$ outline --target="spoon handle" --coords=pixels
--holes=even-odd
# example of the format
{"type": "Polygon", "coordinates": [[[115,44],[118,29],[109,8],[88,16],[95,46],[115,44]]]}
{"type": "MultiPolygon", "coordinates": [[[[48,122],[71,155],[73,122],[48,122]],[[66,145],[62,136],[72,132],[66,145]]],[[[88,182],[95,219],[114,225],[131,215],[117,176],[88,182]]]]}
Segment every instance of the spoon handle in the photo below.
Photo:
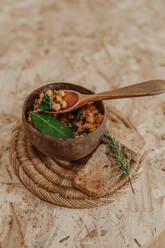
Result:
{"type": "Polygon", "coordinates": [[[147,81],[140,83],[124,87],[113,90],[106,91],[101,93],[95,94],[89,96],[90,99],[88,100],[95,101],[106,100],[123,98],[138,97],[155,95],[160,94],[165,92],[165,80],[149,80],[151,81],[147,81]]]}

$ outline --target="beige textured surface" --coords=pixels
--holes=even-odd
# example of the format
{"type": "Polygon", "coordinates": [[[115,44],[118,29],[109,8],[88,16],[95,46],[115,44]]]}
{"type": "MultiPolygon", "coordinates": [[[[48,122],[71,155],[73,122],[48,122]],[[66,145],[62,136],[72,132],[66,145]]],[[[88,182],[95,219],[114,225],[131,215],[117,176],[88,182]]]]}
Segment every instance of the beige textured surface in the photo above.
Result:
{"type": "Polygon", "coordinates": [[[157,248],[164,247],[165,241],[165,230],[163,231],[157,236],[144,246],[143,248],[157,248]]]}
{"type": "Polygon", "coordinates": [[[84,0],[80,1],[72,0],[55,1],[49,0],[45,1],[41,0],[0,0],[0,112],[1,116],[0,123],[0,135],[1,145],[0,161],[0,242],[1,248],[18,248],[26,247],[30,248],[79,247],[83,248],[98,247],[137,248],[139,244],[143,245],[162,231],[165,227],[165,127],[165,95],[150,98],[121,100],[115,100],[112,104],[118,107],[127,116],[131,119],[145,139],[149,151],[143,176],[135,185],[136,191],[135,197],[130,191],[118,201],[108,206],[85,210],[73,210],[56,207],[38,199],[25,189],[14,175],[8,159],[8,143],[11,128],[15,123],[16,119],[20,117],[22,104],[26,95],[36,88],[41,85],[40,81],[49,80],[75,82],[87,86],[92,89],[98,91],[149,79],[165,78],[165,49],[164,45],[165,35],[164,27],[165,19],[165,0],[140,0],[136,1],[128,0],[122,1],[108,0],[84,0]]]}

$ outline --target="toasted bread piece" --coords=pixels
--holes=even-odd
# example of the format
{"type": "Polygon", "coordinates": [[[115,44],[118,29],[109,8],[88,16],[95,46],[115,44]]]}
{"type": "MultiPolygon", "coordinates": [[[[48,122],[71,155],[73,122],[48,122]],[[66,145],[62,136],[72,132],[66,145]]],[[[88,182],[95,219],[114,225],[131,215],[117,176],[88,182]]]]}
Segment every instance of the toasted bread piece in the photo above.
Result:
{"type": "MultiPolygon", "coordinates": [[[[98,198],[105,196],[113,185],[119,181],[122,177],[116,177],[120,172],[113,157],[112,151],[108,152],[109,148],[108,150],[106,143],[109,141],[105,137],[104,141],[105,143],[100,145],[92,155],[88,161],[78,172],[75,176],[73,182],[75,187],[79,189],[83,192],[87,194],[88,196],[92,196],[98,198]]],[[[125,154],[127,158],[131,155],[132,162],[131,163],[131,167],[138,163],[141,156],[144,145],[144,141],[142,137],[136,133],[132,132],[126,137],[120,141],[121,149],[125,154]]]]}
{"type": "MultiPolygon", "coordinates": [[[[79,172],[76,175],[74,179],[74,186],[79,189],[83,192],[90,196],[96,197],[98,198],[107,194],[107,193],[109,186],[113,181],[114,184],[114,181],[113,177],[115,177],[119,172],[118,173],[118,169],[115,165],[114,167],[115,162],[113,158],[111,160],[106,152],[107,148],[107,144],[101,144],[92,155],[85,166],[81,168],[79,172]]],[[[120,179],[116,179],[114,180],[118,180],[120,179]]]]}

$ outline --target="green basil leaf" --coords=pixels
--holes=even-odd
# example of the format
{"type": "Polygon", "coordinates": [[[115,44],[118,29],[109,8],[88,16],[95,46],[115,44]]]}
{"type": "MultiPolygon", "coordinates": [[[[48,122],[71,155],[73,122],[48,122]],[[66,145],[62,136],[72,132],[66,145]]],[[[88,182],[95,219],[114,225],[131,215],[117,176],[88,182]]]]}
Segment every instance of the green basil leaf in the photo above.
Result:
{"type": "Polygon", "coordinates": [[[38,108],[44,111],[50,111],[52,108],[52,102],[50,98],[46,93],[47,92],[43,92],[44,96],[42,99],[41,103],[38,108]]]}
{"type": "Polygon", "coordinates": [[[36,127],[43,133],[49,136],[59,138],[74,138],[74,134],[70,128],[65,124],[59,121],[55,120],[53,116],[44,114],[42,113],[37,113],[31,112],[30,116],[31,116],[32,121],[35,126],[36,127]]]}

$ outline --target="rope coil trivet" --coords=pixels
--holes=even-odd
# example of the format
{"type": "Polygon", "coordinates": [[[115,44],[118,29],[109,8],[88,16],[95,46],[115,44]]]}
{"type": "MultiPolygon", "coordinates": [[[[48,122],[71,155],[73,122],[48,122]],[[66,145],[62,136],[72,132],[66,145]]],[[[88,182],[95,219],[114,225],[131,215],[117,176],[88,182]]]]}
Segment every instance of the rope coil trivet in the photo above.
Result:
{"type": "MultiPolygon", "coordinates": [[[[55,161],[50,158],[45,156],[35,149],[31,144],[28,138],[25,133],[22,125],[18,125],[13,131],[12,138],[10,145],[10,159],[11,163],[14,168],[16,174],[24,185],[32,192],[40,198],[47,201],[60,206],[74,208],[85,208],[94,207],[106,204],[111,202],[115,199],[119,197],[125,191],[124,189],[129,187],[128,180],[126,177],[122,177],[120,181],[113,185],[111,189],[105,197],[99,199],[90,197],[73,187],[73,180],[77,170],[79,169],[81,165],[73,163],[61,161],[55,161]]],[[[123,122],[126,127],[130,129],[135,130],[132,125],[126,120],[122,121],[122,117],[118,118],[119,113],[113,109],[114,110],[109,110],[108,121],[113,128],[114,121],[123,122]]],[[[139,168],[143,165],[140,163],[134,163],[131,167],[130,174],[131,180],[134,181],[138,177],[139,173],[138,174],[139,168]]]]}

